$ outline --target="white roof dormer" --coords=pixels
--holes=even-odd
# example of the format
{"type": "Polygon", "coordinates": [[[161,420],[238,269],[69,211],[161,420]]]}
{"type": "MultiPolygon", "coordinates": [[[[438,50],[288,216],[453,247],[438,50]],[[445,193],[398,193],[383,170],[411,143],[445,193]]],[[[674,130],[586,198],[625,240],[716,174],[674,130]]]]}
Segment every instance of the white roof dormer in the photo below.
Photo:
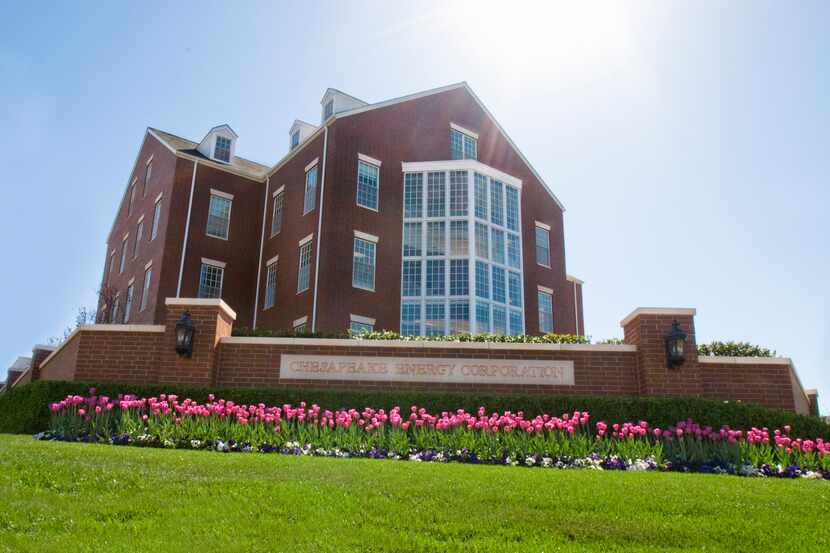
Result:
{"type": "Polygon", "coordinates": [[[357,108],[369,105],[368,103],[334,88],[328,88],[321,100],[321,121],[325,122],[331,115],[357,108]]]}
{"type": "Polygon", "coordinates": [[[296,119],[291,127],[289,131],[289,151],[293,150],[303,142],[316,131],[319,127],[313,125],[302,120],[296,119]]]}
{"type": "Polygon", "coordinates": [[[235,156],[235,147],[238,136],[228,124],[222,124],[209,130],[207,134],[196,148],[201,154],[210,159],[222,163],[231,163],[235,156]]]}

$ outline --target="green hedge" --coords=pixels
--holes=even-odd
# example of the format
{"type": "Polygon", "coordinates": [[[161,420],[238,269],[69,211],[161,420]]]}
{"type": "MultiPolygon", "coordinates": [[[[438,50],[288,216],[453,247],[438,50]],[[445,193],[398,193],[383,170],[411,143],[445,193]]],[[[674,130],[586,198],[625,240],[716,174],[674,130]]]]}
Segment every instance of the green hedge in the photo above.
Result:
{"type": "Polygon", "coordinates": [[[704,344],[698,344],[698,354],[706,356],[756,357],[763,357],[767,358],[776,356],[776,352],[767,348],[746,342],[738,342],[730,341],[726,342],[720,341],[714,341],[704,344]]]}
{"type": "Polygon", "coordinates": [[[432,411],[463,409],[473,411],[484,405],[489,412],[508,410],[515,412],[522,410],[531,415],[545,413],[556,415],[577,410],[589,410],[593,421],[617,422],[646,420],[653,425],[664,427],[689,418],[701,424],[719,427],[725,423],[735,428],[746,429],[752,426],[775,428],[790,424],[794,436],[830,439],[830,426],[817,417],[807,417],[780,410],[767,409],[753,404],[714,401],[695,398],[664,398],[654,397],[482,395],[453,393],[309,390],[208,389],[179,386],[133,386],[114,384],[94,384],[74,382],[37,381],[0,395],[0,433],[35,433],[47,428],[49,420],[48,404],[71,394],[85,395],[91,386],[97,387],[98,393],[114,397],[123,392],[148,398],[163,393],[174,393],[200,401],[206,401],[208,393],[240,403],[264,403],[274,405],[304,401],[333,409],[342,407],[362,409],[367,406],[388,409],[396,405],[406,408],[413,404],[426,407],[432,411]]]}

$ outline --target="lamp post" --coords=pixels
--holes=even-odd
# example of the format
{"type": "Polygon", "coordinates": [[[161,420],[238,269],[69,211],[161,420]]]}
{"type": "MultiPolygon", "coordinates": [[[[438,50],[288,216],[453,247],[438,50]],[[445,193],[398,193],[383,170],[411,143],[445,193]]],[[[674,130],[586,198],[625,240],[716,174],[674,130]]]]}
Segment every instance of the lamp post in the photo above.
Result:
{"type": "Polygon", "coordinates": [[[184,311],[181,318],[176,324],[176,344],[175,348],[178,355],[183,357],[192,358],[193,344],[193,339],[195,332],[195,328],[191,319],[189,311],[184,311]]]}
{"type": "Polygon", "coordinates": [[[680,328],[677,320],[673,320],[671,332],[665,336],[665,340],[668,368],[674,368],[683,364],[684,360],[684,354],[686,335],[680,328]]]}

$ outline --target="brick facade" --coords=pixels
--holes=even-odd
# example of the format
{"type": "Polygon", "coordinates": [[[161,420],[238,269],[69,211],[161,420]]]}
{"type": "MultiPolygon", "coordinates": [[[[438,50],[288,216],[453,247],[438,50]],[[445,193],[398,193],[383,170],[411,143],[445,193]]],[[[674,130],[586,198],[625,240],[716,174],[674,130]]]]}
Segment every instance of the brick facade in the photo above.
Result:
{"type": "Polygon", "coordinates": [[[698,357],[694,345],[694,309],[637,309],[623,321],[626,345],[470,343],[231,337],[235,314],[222,300],[170,299],[166,302],[165,326],[133,325],[94,325],[78,330],[40,365],[40,378],[48,380],[75,380],[97,382],[183,384],[207,387],[263,388],[320,388],[374,390],[378,389],[499,393],[637,396],[692,396],[720,400],[740,401],[799,412],[817,414],[817,398],[814,391],[805,392],[789,359],[698,357]],[[356,356],[374,359],[385,357],[497,360],[573,361],[574,385],[498,384],[442,382],[439,378],[428,382],[365,380],[287,380],[280,377],[281,355],[356,356]],[[675,319],[687,334],[685,362],[677,368],[667,369],[664,339],[675,319]],[[196,328],[192,358],[179,357],[175,351],[175,324],[187,310],[196,328]]]}
{"type": "MultiPolygon", "coordinates": [[[[197,297],[202,258],[225,263],[221,297],[237,311],[236,325],[280,330],[290,328],[295,318],[308,317],[308,329],[342,332],[348,328],[351,313],[373,318],[377,329],[400,329],[403,181],[401,162],[437,161],[450,159],[450,124],[457,124],[478,134],[478,162],[521,180],[520,208],[523,255],[525,332],[531,334],[539,333],[537,285],[554,290],[554,332],[584,333],[582,314],[582,285],[575,286],[566,276],[563,209],[466,85],[456,85],[354,114],[335,114],[271,169],[236,157],[227,165],[208,158],[198,152],[196,143],[155,129],[148,128],[108,239],[102,286],[120,294],[118,322],[122,322],[127,286],[133,281],[133,303],[128,322],[132,324],[164,324],[166,297],[197,297]],[[374,292],[351,287],[354,230],[379,236],[374,292]],[[381,161],[378,211],[356,206],[357,167],[359,153],[381,161]],[[206,235],[211,189],[233,196],[228,240],[206,235]],[[310,289],[297,293],[298,241],[313,233],[310,289]],[[537,265],[535,258],[535,221],[550,226],[550,268],[537,265]],[[308,164],[318,159],[318,179],[314,209],[303,215],[305,175],[308,164]],[[279,255],[276,306],[265,310],[266,262],[279,255]],[[285,190],[281,231],[272,236],[273,191],[285,190]],[[140,307],[146,265],[153,267],[146,308],[140,307]],[[151,240],[155,202],[162,198],[157,237],[151,240]],[[143,216],[142,242],[134,256],[138,224],[143,216]],[[119,268],[124,236],[128,247],[123,270],[119,268]],[[146,179],[148,160],[152,163],[151,179],[146,179]]],[[[102,318],[109,306],[100,305],[102,318]]]]}

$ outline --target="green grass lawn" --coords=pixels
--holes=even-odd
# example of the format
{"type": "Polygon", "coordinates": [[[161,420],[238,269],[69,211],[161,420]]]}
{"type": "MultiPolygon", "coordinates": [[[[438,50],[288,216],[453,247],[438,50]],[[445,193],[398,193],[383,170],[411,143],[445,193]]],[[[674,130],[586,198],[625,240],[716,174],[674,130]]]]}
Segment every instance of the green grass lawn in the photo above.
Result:
{"type": "Polygon", "coordinates": [[[603,472],[325,458],[296,458],[273,454],[230,454],[82,444],[38,442],[27,436],[0,435],[0,551],[164,551],[395,551],[677,551],[681,550],[734,551],[830,551],[830,483],[822,481],[783,481],[708,475],[603,472]]]}

